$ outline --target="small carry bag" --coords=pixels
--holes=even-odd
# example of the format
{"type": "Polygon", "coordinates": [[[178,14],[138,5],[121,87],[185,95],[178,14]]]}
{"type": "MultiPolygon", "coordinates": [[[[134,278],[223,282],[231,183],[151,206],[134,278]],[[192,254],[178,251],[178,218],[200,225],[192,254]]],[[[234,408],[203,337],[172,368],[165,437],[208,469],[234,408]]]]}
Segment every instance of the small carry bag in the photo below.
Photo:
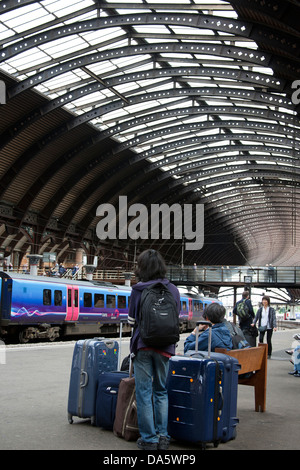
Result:
{"type": "Polygon", "coordinates": [[[121,380],[128,377],[128,373],[120,371],[112,371],[110,372],[104,372],[100,375],[98,387],[97,391],[96,404],[96,426],[101,427],[108,430],[113,430],[113,426],[115,419],[117,401],[119,389],[120,384],[121,380]]]}
{"type": "MultiPolygon", "coordinates": [[[[102,372],[99,376],[96,400],[96,416],[95,418],[96,426],[104,428],[104,429],[113,430],[114,421],[115,421],[117,401],[121,380],[129,377],[129,371],[120,371],[120,359],[118,365],[115,369],[108,372],[102,372]]],[[[121,357],[122,322],[120,325],[120,337],[119,358],[121,357]]]]}
{"type": "Polygon", "coordinates": [[[236,437],[236,427],[238,422],[237,411],[238,372],[240,368],[237,359],[223,354],[211,352],[211,322],[197,322],[197,326],[204,323],[210,325],[208,351],[197,351],[198,339],[198,331],[196,337],[196,351],[188,351],[185,356],[174,356],[170,359],[167,383],[169,402],[169,435],[175,439],[197,443],[204,449],[207,443],[212,443],[216,448],[220,442],[225,442],[236,437]]]}
{"type": "Polygon", "coordinates": [[[122,379],[120,383],[117,401],[115,417],[113,429],[114,434],[128,441],[133,440],[137,440],[140,434],[139,432],[137,416],[137,409],[135,389],[135,378],[132,376],[133,372],[133,366],[131,360],[129,377],[122,379]]]}
{"type": "Polygon", "coordinates": [[[233,346],[233,349],[241,349],[248,348],[251,346],[250,345],[246,339],[243,332],[240,328],[239,326],[226,320],[223,321],[227,327],[230,332],[233,346]]]}
{"type": "Polygon", "coordinates": [[[92,338],[94,339],[81,340],[77,341],[74,348],[73,355],[70,378],[68,402],[68,420],[71,425],[73,422],[73,415],[82,418],[90,418],[93,425],[95,422],[95,413],[96,397],[99,375],[104,371],[116,370],[118,364],[119,348],[118,342],[114,340],[107,340],[104,338],[92,338]]]}

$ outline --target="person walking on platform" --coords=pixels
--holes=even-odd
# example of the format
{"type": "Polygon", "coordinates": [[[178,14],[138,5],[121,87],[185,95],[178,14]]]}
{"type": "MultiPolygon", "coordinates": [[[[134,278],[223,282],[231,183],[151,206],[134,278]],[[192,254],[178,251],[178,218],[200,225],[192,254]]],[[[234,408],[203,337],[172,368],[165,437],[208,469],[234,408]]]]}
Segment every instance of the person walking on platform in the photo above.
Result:
{"type": "Polygon", "coordinates": [[[268,358],[270,358],[272,353],[272,344],[271,340],[273,332],[277,330],[276,317],[274,308],[270,307],[270,296],[262,296],[262,307],[259,308],[254,319],[252,326],[254,326],[258,321],[259,338],[259,342],[263,343],[265,333],[267,333],[268,354],[268,358]]]}
{"type": "Polygon", "coordinates": [[[254,326],[252,326],[253,320],[255,315],[251,301],[249,291],[245,290],[242,294],[242,299],[237,302],[233,310],[233,314],[237,315],[239,319],[239,325],[247,341],[251,347],[256,347],[257,328],[254,326]]]}
{"type": "Polygon", "coordinates": [[[168,449],[170,438],[168,434],[168,395],[166,387],[166,383],[169,366],[169,358],[175,354],[176,344],[157,348],[147,346],[142,340],[139,328],[140,324],[140,309],[142,293],[144,289],[159,281],[167,287],[175,300],[179,317],[180,307],[180,295],[177,287],[165,278],[166,268],[163,258],[157,251],[150,249],[141,253],[138,257],[136,275],[140,282],[134,285],[132,289],[128,318],[128,322],[134,329],[130,345],[130,352],[133,359],[136,393],[138,424],[141,437],[137,441],[138,448],[142,450],[164,450],[168,449]]]}

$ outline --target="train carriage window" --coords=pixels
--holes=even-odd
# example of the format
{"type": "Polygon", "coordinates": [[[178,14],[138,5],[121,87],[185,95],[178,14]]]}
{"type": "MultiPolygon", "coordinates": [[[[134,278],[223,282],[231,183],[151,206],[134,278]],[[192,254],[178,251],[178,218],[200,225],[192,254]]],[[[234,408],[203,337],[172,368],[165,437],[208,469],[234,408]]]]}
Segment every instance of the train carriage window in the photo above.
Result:
{"type": "Polygon", "coordinates": [[[115,296],[113,295],[107,295],[106,303],[106,307],[109,308],[115,308],[116,306],[115,296]]]}
{"type": "Polygon", "coordinates": [[[85,292],[83,297],[84,303],[84,307],[92,307],[92,294],[90,293],[85,292]]]}
{"type": "Polygon", "coordinates": [[[61,306],[62,304],[62,291],[60,290],[55,290],[54,293],[54,305],[57,306],[61,306]]]}
{"type": "Polygon", "coordinates": [[[51,290],[49,289],[44,289],[43,292],[43,304],[46,305],[51,305],[51,290]]]}
{"type": "Polygon", "coordinates": [[[118,296],[117,299],[118,305],[117,303],[117,308],[121,309],[125,309],[126,307],[126,296],[118,296]]]}
{"type": "Polygon", "coordinates": [[[181,307],[182,311],[187,311],[187,302],[185,301],[181,301],[181,307]]]}
{"type": "Polygon", "coordinates": [[[99,308],[103,308],[104,306],[104,294],[95,294],[94,297],[94,307],[99,308]]]}

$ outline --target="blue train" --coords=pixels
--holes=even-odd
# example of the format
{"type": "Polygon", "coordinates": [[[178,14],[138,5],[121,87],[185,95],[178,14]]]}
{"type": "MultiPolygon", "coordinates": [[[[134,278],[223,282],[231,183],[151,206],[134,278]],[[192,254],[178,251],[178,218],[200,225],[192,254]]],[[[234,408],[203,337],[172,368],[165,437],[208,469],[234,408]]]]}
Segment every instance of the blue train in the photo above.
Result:
{"type": "MultiPolygon", "coordinates": [[[[81,281],[30,275],[26,274],[12,274],[0,271],[0,338],[5,339],[16,339],[22,343],[35,339],[40,339],[44,338],[50,341],[68,336],[110,334],[118,332],[120,320],[126,323],[131,291],[130,287],[105,283],[101,284],[95,281],[81,281]]],[[[182,332],[194,328],[196,322],[202,314],[205,306],[219,300],[184,292],[181,296],[180,327],[182,332]]],[[[123,331],[130,330],[129,325],[125,323],[123,331]]]]}

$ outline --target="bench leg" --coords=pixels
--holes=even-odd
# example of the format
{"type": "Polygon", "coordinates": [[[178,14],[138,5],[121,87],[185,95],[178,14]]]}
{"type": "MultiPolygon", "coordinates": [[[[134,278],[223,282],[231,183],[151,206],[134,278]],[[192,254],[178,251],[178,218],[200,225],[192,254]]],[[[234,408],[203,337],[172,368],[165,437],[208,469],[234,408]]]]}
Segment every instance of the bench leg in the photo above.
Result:
{"type": "Polygon", "coordinates": [[[257,371],[255,374],[255,379],[253,380],[254,384],[255,396],[255,411],[258,412],[264,412],[266,409],[266,387],[264,382],[264,378],[260,372],[261,371],[257,371]]]}
{"type": "Polygon", "coordinates": [[[262,360],[261,369],[254,374],[255,399],[255,411],[259,411],[264,412],[266,409],[266,400],[267,378],[267,344],[259,343],[259,346],[264,348],[264,355],[262,360]]]}

